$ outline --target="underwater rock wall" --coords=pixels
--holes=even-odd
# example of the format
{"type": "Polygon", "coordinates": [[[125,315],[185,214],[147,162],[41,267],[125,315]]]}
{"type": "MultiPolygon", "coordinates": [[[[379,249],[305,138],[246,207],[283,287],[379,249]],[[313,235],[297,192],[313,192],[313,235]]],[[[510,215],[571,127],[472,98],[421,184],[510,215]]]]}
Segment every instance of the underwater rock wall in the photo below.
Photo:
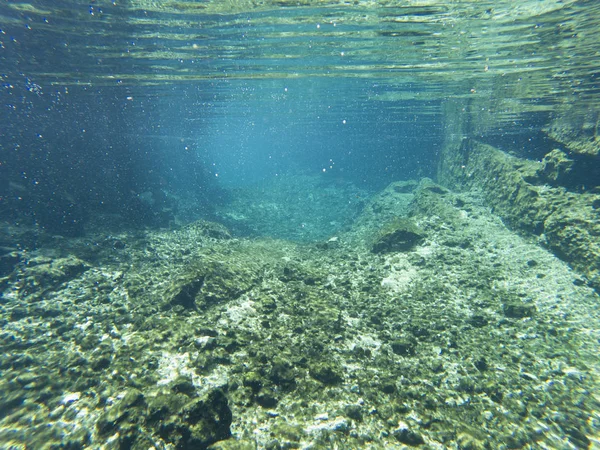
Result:
{"type": "Polygon", "coordinates": [[[534,161],[510,155],[494,147],[470,138],[463,138],[459,143],[455,138],[448,141],[442,154],[438,170],[438,179],[441,183],[454,189],[480,190],[490,207],[508,223],[515,228],[537,236],[558,256],[584,275],[596,290],[600,290],[600,190],[589,185],[585,191],[572,191],[559,183],[567,177],[572,166],[570,156],[558,149],[551,149],[541,161],[534,161]]]}
{"type": "Polygon", "coordinates": [[[591,109],[582,114],[578,114],[566,111],[554,118],[545,130],[551,138],[564,145],[572,152],[577,154],[595,156],[600,156],[600,138],[599,134],[600,126],[600,113],[591,109]]]}

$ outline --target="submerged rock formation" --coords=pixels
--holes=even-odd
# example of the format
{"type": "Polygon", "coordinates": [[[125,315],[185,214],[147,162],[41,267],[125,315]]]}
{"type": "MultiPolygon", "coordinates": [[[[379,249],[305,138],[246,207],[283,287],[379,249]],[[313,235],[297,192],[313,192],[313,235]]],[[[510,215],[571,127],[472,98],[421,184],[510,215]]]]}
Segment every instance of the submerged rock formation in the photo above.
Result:
{"type": "Polygon", "coordinates": [[[491,146],[472,139],[463,140],[459,148],[446,148],[440,167],[440,181],[457,189],[473,189],[481,192],[489,205],[505,220],[514,227],[537,236],[560,257],[585,276],[591,285],[600,290],[600,191],[573,192],[562,186],[553,186],[546,184],[548,177],[556,181],[566,178],[572,165],[562,152],[553,149],[541,163],[513,156],[491,146]]]}
{"type": "MultiPolygon", "coordinates": [[[[39,448],[179,448],[183,449],[298,448],[393,448],[400,445],[445,448],[518,448],[534,445],[586,448],[594,438],[597,400],[588,394],[596,387],[598,368],[596,331],[600,325],[597,295],[561,261],[531,240],[509,230],[475,191],[456,193],[429,180],[407,185],[393,184],[371,198],[351,229],[337,234],[336,245],[301,244],[273,239],[239,239],[204,222],[174,230],[112,236],[110,243],[91,254],[88,240],[50,241],[53,247],[17,252],[19,261],[2,281],[0,342],[6,354],[0,361],[0,445],[39,448]],[[393,231],[382,252],[372,252],[382,224],[392,221],[395,230],[408,230],[420,236],[406,244],[393,231]]],[[[550,216],[544,216],[543,225],[551,232],[550,216]]]]}

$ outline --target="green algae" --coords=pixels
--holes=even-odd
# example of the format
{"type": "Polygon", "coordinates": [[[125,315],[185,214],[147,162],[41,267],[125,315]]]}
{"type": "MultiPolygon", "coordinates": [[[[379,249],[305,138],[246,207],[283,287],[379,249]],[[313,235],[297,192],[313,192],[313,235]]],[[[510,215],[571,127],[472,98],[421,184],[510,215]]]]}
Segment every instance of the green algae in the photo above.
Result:
{"type": "MultiPolygon", "coordinates": [[[[204,223],[171,232],[148,232],[144,237],[119,236],[128,255],[122,262],[100,254],[86,268],[36,291],[10,289],[18,280],[35,275],[35,265],[18,265],[9,277],[10,304],[4,303],[2,344],[9,354],[3,359],[1,443],[31,442],[30,416],[39,417],[33,428],[49,443],[96,446],[110,442],[131,446],[212,444],[214,448],[292,448],[312,445],[381,448],[408,445],[483,448],[505,444],[559,446],[565,439],[579,447],[594,439],[593,413],[598,403],[590,393],[596,384],[597,362],[592,329],[599,319],[594,313],[598,295],[583,284],[573,284],[573,272],[543,248],[509,231],[471,192],[458,194],[426,180],[408,191],[391,187],[369,201],[353,229],[339,235],[335,248],[273,240],[234,239],[204,223]],[[371,252],[366,242],[378,233],[380,221],[372,206],[380,205],[381,218],[392,214],[395,200],[400,198],[394,217],[408,217],[427,236],[408,251],[371,252]],[[42,316],[34,312],[52,305],[57,314],[42,316]]],[[[72,261],[78,261],[76,245],[71,245],[72,261]]]]}
{"type": "Polygon", "coordinates": [[[407,251],[412,249],[422,242],[424,238],[423,232],[413,220],[404,218],[396,218],[395,220],[384,225],[376,238],[372,246],[373,253],[387,253],[392,252],[407,251]]]}

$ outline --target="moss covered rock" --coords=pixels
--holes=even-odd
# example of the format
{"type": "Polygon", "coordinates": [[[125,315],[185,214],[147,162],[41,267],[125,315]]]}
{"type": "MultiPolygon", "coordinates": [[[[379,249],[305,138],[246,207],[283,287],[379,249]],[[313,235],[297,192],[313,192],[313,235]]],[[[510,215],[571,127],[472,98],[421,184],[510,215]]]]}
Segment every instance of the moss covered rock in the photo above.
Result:
{"type": "Polygon", "coordinates": [[[399,218],[394,221],[386,225],[381,231],[372,246],[372,252],[377,253],[385,253],[409,251],[423,241],[424,235],[412,219],[399,218]]]}
{"type": "Polygon", "coordinates": [[[341,370],[332,363],[322,362],[317,362],[312,364],[309,370],[311,377],[327,385],[333,385],[341,383],[342,379],[341,370]]]}

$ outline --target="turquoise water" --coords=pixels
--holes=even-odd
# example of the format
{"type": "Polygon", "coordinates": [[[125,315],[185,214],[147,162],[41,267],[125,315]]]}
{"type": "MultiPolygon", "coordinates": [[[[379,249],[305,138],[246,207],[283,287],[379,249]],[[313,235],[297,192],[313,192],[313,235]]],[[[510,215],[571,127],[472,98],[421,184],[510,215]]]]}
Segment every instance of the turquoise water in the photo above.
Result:
{"type": "Polygon", "coordinates": [[[600,103],[600,1],[282,0],[56,0],[10,1],[0,4],[0,448],[173,449],[408,449],[593,449],[600,446],[599,348],[600,230],[600,103]]]}
{"type": "MultiPolygon", "coordinates": [[[[45,226],[65,229],[62,216],[84,223],[103,210],[126,215],[121,205],[128,202],[135,211],[128,220],[138,222],[137,214],[154,215],[130,197],[165,188],[185,196],[213,185],[216,177],[224,185],[256,182],[286,172],[337,175],[367,187],[380,188],[393,180],[433,176],[444,138],[472,134],[498,144],[515,142],[523,153],[557,109],[579,117],[597,109],[598,94],[595,32],[599,7],[593,2],[439,2],[300,2],[144,2],[63,2],[9,2],[1,9],[2,25],[3,122],[8,124],[3,145],[8,159],[2,167],[4,178],[35,193],[23,210],[33,209],[45,226]],[[453,131],[452,113],[475,122],[472,132],[453,131]],[[56,204],[54,213],[43,212],[43,203],[56,204]],[[80,147],[86,147],[85,162],[80,156],[80,147]],[[73,193],[78,207],[69,207],[73,193]]],[[[210,205],[214,196],[193,200],[210,205]]],[[[73,234],[81,233],[85,227],[73,226],[73,234]]]]}

